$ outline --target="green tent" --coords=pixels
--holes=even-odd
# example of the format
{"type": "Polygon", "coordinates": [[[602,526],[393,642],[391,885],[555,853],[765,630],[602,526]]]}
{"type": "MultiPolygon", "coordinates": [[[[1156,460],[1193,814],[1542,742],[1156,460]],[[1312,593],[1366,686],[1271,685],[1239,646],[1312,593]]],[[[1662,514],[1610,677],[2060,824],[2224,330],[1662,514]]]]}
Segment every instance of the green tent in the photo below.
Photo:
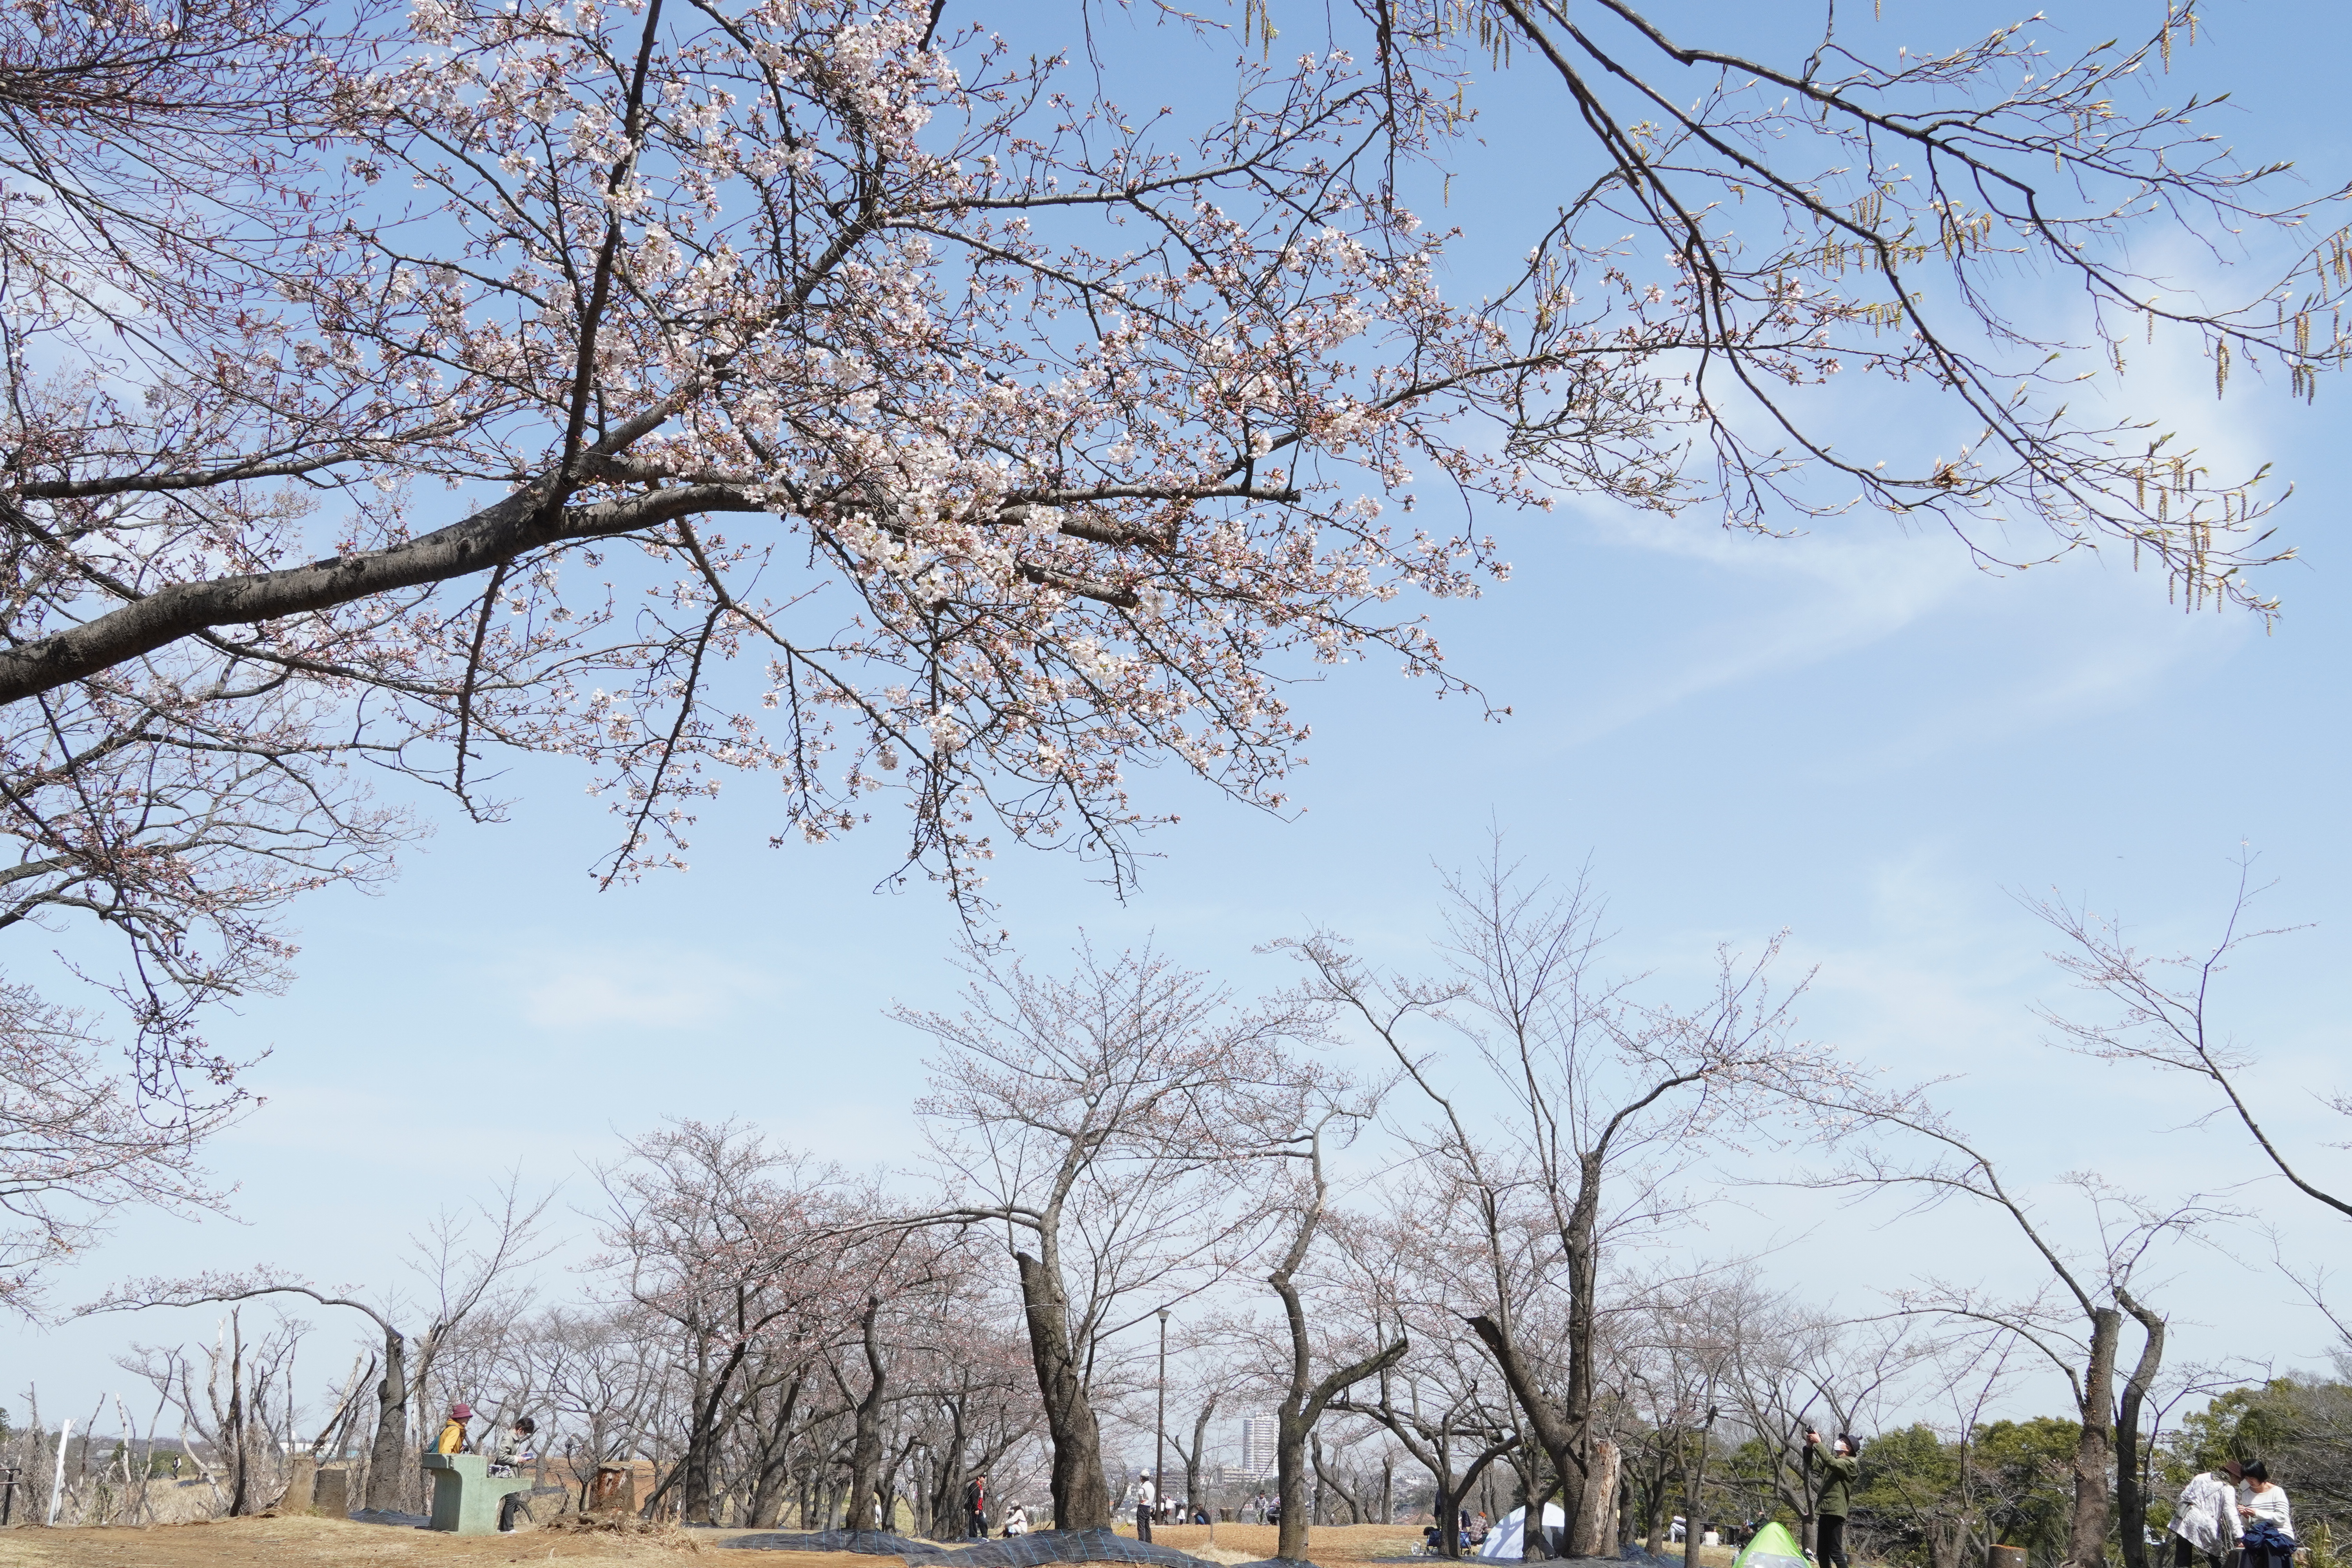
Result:
{"type": "Polygon", "coordinates": [[[1736,1558],[1733,1568],[1811,1568],[1796,1537],[1781,1523],[1771,1521],[1758,1530],[1736,1558]]]}

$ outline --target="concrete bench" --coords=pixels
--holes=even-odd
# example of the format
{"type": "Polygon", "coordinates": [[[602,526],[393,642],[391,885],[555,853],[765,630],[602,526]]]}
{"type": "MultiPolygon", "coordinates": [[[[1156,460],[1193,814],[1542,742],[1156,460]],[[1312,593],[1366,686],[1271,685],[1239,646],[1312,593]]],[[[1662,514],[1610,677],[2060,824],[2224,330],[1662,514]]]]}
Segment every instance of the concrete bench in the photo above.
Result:
{"type": "Polygon", "coordinates": [[[509,1494],[532,1490],[532,1481],[526,1476],[493,1477],[487,1474],[488,1460],[486,1456],[427,1454],[420,1461],[433,1482],[429,1529],[463,1535],[498,1533],[502,1500],[509,1494]]]}

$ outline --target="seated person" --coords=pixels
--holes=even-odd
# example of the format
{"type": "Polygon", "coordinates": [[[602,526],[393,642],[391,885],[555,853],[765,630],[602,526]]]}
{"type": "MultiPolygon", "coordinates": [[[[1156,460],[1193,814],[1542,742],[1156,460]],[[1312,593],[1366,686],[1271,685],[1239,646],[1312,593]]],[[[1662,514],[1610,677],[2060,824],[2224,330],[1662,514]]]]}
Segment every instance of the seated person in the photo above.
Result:
{"type": "Polygon", "coordinates": [[[529,1439],[536,1433],[535,1421],[527,1415],[517,1417],[495,1449],[488,1471],[492,1476],[510,1477],[519,1473],[520,1467],[535,1458],[529,1447],[529,1439]]]}

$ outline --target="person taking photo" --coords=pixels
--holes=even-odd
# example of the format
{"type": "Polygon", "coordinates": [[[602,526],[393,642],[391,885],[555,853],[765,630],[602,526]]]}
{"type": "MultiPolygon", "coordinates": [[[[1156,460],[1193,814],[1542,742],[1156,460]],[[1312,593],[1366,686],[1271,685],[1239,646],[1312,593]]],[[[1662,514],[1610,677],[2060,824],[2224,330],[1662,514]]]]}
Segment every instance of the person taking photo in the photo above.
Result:
{"type": "Polygon", "coordinates": [[[1840,1433],[1830,1448],[1824,1452],[1820,1433],[1810,1429],[1804,1437],[1810,1457],[1817,1458],[1825,1476],[1815,1506],[1817,1521],[1817,1544],[1814,1561],[1822,1568],[1851,1568],[1844,1544],[1844,1530],[1851,1511],[1853,1486],[1858,1471],[1859,1441],[1850,1433],[1840,1433]]]}

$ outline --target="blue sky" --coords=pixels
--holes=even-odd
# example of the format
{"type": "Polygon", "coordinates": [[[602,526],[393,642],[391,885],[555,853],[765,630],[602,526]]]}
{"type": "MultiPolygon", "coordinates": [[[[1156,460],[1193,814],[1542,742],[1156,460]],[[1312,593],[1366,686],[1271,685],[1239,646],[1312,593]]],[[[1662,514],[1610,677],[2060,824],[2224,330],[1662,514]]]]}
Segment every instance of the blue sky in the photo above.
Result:
{"type": "MultiPolygon", "coordinates": [[[[2271,576],[2286,613],[2273,635],[2243,616],[2184,616],[2124,560],[2091,556],[2010,579],[1977,573],[1948,537],[1862,519],[1786,542],[1586,511],[1496,521],[1517,571],[1482,602],[1436,611],[1453,667],[1515,711],[1497,724],[1376,667],[1341,669],[1297,701],[1317,725],[1289,821],[1245,812],[1171,774],[1143,781],[1148,799],[1182,811],[1124,906],[1067,858],[1000,861],[1001,919],[1033,952],[1148,937],[1246,992],[1287,977],[1256,945],[1319,923],[1350,933],[1375,957],[1415,963],[1434,927],[1436,868],[1475,858],[1493,825],[1528,859],[1567,876],[1586,861],[1611,899],[1622,961],[1668,988],[1695,977],[1719,940],[1751,949],[1787,927],[1790,970],[1820,966],[1804,1026],[1900,1079],[1958,1074],[1948,1102],[2020,1179],[2041,1184],[2085,1167],[2157,1196],[2230,1187],[2260,1216],[2160,1268],[2180,1358],[2317,1365],[2329,1347],[2324,1323],[2270,1268],[2269,1223],[2291,1258],[2324,1258],[2342,1231],[2262,1173],[2229,1127],[2186,1128],[2206,1105],[2175,1085],[2050,1051],[2030,1009],[2067,996],[2019,895],[2056,891],[2126,916],[2151,948],[2200,940],[2226,907],[2242,844],[2277,879],[2270,920],[2310,926],[2248,955],[2222,999],[2233,1033],[2263,1060],[2248,1079],[2282,1131],[2345,1191],[2352,1168],[2315,1092],[2345,1081],[2352,847],[2344,807],[2352,593],[2337,386],[2306,408],[2248,382],[2217,406],[2202,362],[2152,359],[2127,389],[2197,426],[2209,448],[2276,464],[2300,489],[2281,520],[2304,558],[2271,576]]],[[[876,893],[897,848],[885,824],[825,847],[766,847],[777,815],[756,787],[737,786],[702,820],[688,872],[599,894],[586,874],[613,829],[572,768],[533,762],[510,773],[511,821],[480,827],[446,816],[380,896],[332,891],[299,908],[299,983],[221,1024],[225,1042],[268,1056],[250,1079],[267,1102],[216,1145],[216,1168],[240,1184],[234,1220],[136,1216],[58,1280],[58,1302],[85,1300],[118,1277],[270,1261],[331,1283],[395,1283],[398,1239],[437,1210],[483,1195],[509,1165],[587,1205],[583,1165],[664,1114],[747,1117],[830,1158],[887,1171],[912,1162],[920,1044],[884,1010],[949,1000],[954,915],[929,888],[876,893]]],[[[1819,1300],[1860,1304],[1930,1272],[2010,1287],[2032,1279],[2019,1249],[1979,1215],[1895,1225],[1759,1187],[1685,1238],[1693,1255],[1725,1258],[1769,1246],[1766,1275],[1819,1300]]],[[[2303,159],[2318,184],[2348,166],[2333,79],[2347,28],[2340,7],[2235,4],[2183,67],[2241,92],[2231,140],[2303,159]]],[[[89,1409],[125,1341],[209,1332],[209,1317],[5,1331],[7,1405],[37,1379],[45,1413],[89,1409]]],[[[1456,190],[1465,224],[1509,196],[1502,156],[1456,190]]],[[[2160,4],[2085,6],[2075,37],[2151,25],[2160,4]]],[[[2063,1392],[2045,1380],[2016,1390],[2016,1412],[2058,1410],[2063,1392]]],[[[1923,32],[1941,9],[1886,0],[1923,32]]],[[[1509,110],[1538,125],[1550,100],[1512,100],[1509,110]]],[[[1777,5],[1719,10],[1749,26],[1777,5]]]]}

